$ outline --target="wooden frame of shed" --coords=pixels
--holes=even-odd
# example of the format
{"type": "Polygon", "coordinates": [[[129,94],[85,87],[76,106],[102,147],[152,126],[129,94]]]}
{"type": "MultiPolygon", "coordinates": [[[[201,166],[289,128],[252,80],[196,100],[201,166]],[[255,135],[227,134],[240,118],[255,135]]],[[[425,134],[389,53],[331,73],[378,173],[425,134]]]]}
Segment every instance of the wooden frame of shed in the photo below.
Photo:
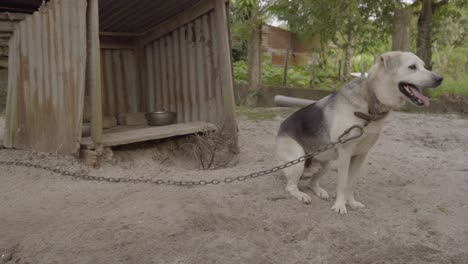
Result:
{"type": "Polygon", "coordinates": [[[227,121],[232,123],[233,136],[237,137],[234,112],[233,79],[229,36],[228,1],[222,0],[52,0],[17,25],[9,44],[9,75],[6,124],[6,131],[3,142],[6,147],[58,153],[75,153],[81,148],[95,149],[215,129],[215,124],[227,121]],[[115,117],[120,114],[157,111],[165,110],[177,112],[177,124],[159,127],[135,126],[122,126],[108,130],[103,128],[103,121],[107,116],[115,117]],[[90,119],[92,134],[88,137],[82,137],[82,127],[84,119],[90,119]]]}

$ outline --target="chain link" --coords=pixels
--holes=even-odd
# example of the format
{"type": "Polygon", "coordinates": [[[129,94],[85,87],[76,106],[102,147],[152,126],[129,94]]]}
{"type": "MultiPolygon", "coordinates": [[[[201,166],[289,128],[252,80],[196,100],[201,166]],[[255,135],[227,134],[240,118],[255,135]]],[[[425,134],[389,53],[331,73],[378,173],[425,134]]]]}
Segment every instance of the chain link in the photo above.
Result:
{"type": "MultiPolygon", "coordinates": [[[[249,174],[235,177],[227,177],[222,179],[202,180],[197,181],[171,180],[164,180],[158,179],[154,180],[148,179],[119,178],[115,177],[109,177],[95,176],[76,172],[72,172],[65,170],[42,165],[19,161],[0,161],[0,166],[31,167],[78,179],[103,182],[103,181],[111,183],[145,183],[159,185],[182,186],[194,186],[217,185],[224,183],[243,182],[247,180],[267,175],[301,163],[318,154],[326,151],[334,147],[339,144],[344,144],[350,141],[358,138],[363,135],[363,126],[355,125],[344,131],[339,137],[337,141],[329,143],[313,152],[304,155],[296,159],[280,165],[272,167],[272,168],[249,174]],[[358,130],[358,134],[345,138],[352,130],[358,130]]],[[[7,149],[0,145],[0,150],[7,149]]]]}

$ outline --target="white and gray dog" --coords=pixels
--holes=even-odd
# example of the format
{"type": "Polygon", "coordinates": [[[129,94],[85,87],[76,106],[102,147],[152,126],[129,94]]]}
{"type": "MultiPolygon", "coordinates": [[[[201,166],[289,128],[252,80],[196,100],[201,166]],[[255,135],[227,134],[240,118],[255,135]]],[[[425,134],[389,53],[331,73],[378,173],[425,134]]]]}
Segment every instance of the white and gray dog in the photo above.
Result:
{"type": "MultiPolygon", "coordinates": [[[[423,95],[422,89],[438,87],[443,79],[439,74],[426,70],[423,61],[411,52],[387,52],[380,56],[379,60],[369,71],[368,78],[357,78],[346,85],[339,91],[297,111],[290,116],[281,124],[277,138],[277,153],[279,160],[283,163],[296,159],[329,143],[336,141],[343,132],[354,125],[360,125],[364,127],[362,136],[356,139],[314,156],[313,159],[287,168],[283,172],[287,179],[286,191],[304,203],[311,203],[311,197],[298,189],[298,183],[303,174],[311,175],[310,186],[314,193],[323,199],[327,199],[329,195],[319,184],[319,179],[328,172],[330,160],[337,160],[338,175],[336,200],[332,208],[335,212],[343,214],[347,212],[346,204],[353,208],[362,208],[363,204],[355,200],[353,186],[370,149],[376,142],[389,111],[402,106],[407,101],[418,106],[429,106],[429,98],[423,95]],[[310,165],[319,164],[319,168],[310,165]]],[[[358,130],[351,133],[356,135],[358,130]]]]}

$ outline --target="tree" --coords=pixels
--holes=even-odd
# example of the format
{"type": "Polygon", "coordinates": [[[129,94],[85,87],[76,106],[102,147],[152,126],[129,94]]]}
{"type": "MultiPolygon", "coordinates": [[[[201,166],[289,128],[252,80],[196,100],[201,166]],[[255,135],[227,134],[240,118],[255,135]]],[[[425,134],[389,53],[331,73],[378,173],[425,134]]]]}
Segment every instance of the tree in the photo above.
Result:
{"type": "Polygon", "coordinates": [[[257,96],[260,88],[261,76],[261,29],[263,21],[268,17],[268,8],[275,2],[272,0],[233,0],[235,29],[241,38],[241,41],[245,41],[247,45],[248,83],[249,87],[249,95],[247,98],[247,105],[254,106],[257,104],[257,96]]]}
{"type": "Polygon", "coordinates": [[[347,1],[337,0],[317,0],[313,1],[293,0],[279,0],[273,11],[279,18],[287,21],[291,30],[300,34],[319,35],[323,44],[327,44],[331,41],[337,46],[342,49],[345,56],[344,75],[346,78],[350,76],[351,71],[352,59],[354,51],[362,52],[369,51],[374,47],[386,40],[386,36],[391,32],[391,12],[397,4],[391,0],[351,0],[347,1]]]}
{"type": "Polygon", "coordinates": [[[412,33],[411,35],[412,29],[412,10],[406,6],[405,8],[397,9],[394,14],[393,19],[392,45],[392,50],[399,51],[411,51],[412,33]]]}
{"type": "Polygon", "coordinates": [[[440,8],[448,3],[448,0],[443,0],[436,2],[432,0],[422,0],[422,6],[421,11],[418,18],[418,31],[416,43],[416,54],[425,62],[427,69],[432,69],[432,39],[433,19],[434,15],[440,8]]]}

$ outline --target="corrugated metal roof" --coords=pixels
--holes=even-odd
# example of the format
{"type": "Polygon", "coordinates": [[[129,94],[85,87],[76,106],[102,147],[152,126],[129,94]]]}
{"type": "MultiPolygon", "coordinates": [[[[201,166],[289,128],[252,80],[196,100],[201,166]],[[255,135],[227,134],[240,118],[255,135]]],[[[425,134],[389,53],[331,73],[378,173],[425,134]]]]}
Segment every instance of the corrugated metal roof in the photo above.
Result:
{"type": "Polygon", "coordinates": [[[173,0],[169,1],[165,0],[135,0],[131,1],[125,0],[100,0],[99,3],[100,27],[100,31],[109,32],[123,32],[142,33],[146,31],[172,16],[190,7],[199,2],[199,0],[173,0]]]}
{"type": "Polygon", "coordinates": [[[43,0],[2,0],[0,4],[0,12],[4,11],[15,12],[22,12],[31,13],[38,10],[39,6],[42,4],[43,0]]]}
{"type": "MultiPolygon", "coordinates": [[[[116,32],[139,33],[143,33],[172,16],[198,3],[201,0],[130,0],[99,0],[100,32],[116,32]]],[[[32,12],[37,10],[44,0],[2,0],[0,7],[0,11],[5,11],[32,12]]]]}

